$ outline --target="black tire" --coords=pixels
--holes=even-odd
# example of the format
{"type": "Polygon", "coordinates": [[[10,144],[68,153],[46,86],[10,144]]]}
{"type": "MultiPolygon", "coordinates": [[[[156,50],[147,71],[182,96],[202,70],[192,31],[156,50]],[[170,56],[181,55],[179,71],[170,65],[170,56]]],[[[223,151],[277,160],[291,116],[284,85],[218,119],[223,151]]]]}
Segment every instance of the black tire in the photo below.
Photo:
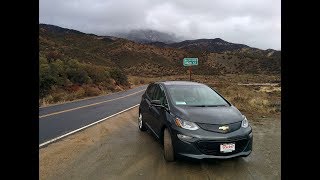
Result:
{"type": "Polygon", "coordinates": [[[174,151],[173,149],[171,136],[169,130],[166,128],[164,131],[163,137],[164,151],[164,156],[165,160],[171,162],[172,160],[173,162],[175,158],[174,155],[174,151]]]}
{"type": "Polygon", "coordinates": [[[139,113],[138,122],[138,127],[140,131],[146,131],[147,129],[143,121],[143,118],[141,113],[139,113]]]}

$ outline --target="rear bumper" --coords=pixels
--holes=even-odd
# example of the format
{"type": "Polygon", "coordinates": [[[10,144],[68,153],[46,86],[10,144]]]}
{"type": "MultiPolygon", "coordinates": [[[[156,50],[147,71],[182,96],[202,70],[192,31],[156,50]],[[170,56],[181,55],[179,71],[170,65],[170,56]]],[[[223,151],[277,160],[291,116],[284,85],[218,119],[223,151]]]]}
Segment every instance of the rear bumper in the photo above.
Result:
{"type": "Polygon", "coordinates": [[[188,157],[198,159],[227,159],[237,157],[243,157],[247,156],[251,154],[252,150],[253,137],[251,127],[249,132],[248,130],[244,135],[242,131],[242,133],[235,136],[231,136],[225,135],[225,138],[221,138],[221,135],[218,139],[213,135],[209,140],[208,137],[204,138],[200,137],[195,137],[191,140],[182,140],[177,137],[177,134],[181,134],[182,132],[176,130],[176,129],[172,131],[172,135],[173,145],[176,156],[188,157]],[[228,153],[224,153],[220,152],[220,143],[235,143],[236,150],[228,153]]]}

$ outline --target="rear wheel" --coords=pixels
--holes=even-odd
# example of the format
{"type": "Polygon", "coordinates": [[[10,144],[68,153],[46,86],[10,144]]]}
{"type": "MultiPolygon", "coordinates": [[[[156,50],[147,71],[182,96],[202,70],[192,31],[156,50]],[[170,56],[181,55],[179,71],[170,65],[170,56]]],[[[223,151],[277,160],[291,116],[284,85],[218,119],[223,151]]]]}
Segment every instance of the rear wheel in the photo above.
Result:
{"type": "Polygon", "coordinates": [[[146,131],[147,130],[144,124],[142,115],[143,114],[139,113],[138,122],[138,126],[140,131],[146,131]]]}
{"type": "Polygon", "coordinates": [[[163,138],[164,142],[164,157],[166,161],[174,161],[174,153],[173,149],[171,136],[168,129],[166,128],[164,131],[164,140],[163,138]]]}

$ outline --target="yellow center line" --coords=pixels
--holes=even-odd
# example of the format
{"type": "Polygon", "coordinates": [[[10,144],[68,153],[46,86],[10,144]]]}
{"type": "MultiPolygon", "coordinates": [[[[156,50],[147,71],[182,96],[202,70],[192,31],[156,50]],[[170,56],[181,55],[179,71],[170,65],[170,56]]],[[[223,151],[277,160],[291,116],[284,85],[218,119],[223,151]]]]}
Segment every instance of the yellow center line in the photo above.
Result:
{"type": "Polygon", "coordinates": [[[131,96],[145,90],[145,89],[138,91],[134,93],[129,94],[118,98],[113,99],[100,102],[95,103],[82,106],[81,106],[74,108],[61,111],[59,111],[48,114],[40,116],[38,117],[41,118],[46,117],[54,115],[63,113],[79,109],[88,107],[93,106],[104,103],[109,102],[120,99],[130,96],[131,96]]]}

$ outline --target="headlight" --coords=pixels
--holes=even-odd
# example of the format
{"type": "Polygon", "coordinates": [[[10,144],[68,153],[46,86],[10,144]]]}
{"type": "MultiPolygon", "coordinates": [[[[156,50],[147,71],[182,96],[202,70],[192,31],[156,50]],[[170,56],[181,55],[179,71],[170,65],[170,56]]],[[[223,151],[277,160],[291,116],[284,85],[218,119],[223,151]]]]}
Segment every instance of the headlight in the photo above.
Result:
{"type": "Polygon", "coordinates": [[[200,128],[195,124],[195,123],[179,119],[180,118],[176,118],[175,120],[175,124],[179,127],[190,130],[196,130],[200,128]]]}
{"type": "Polygon", "coordinates": [[[244,119],[242,120],[242,124],[240,125],[244,128],[247,128],[249,124],[249,123],[246,117],[244,115],[244,119]]]}

